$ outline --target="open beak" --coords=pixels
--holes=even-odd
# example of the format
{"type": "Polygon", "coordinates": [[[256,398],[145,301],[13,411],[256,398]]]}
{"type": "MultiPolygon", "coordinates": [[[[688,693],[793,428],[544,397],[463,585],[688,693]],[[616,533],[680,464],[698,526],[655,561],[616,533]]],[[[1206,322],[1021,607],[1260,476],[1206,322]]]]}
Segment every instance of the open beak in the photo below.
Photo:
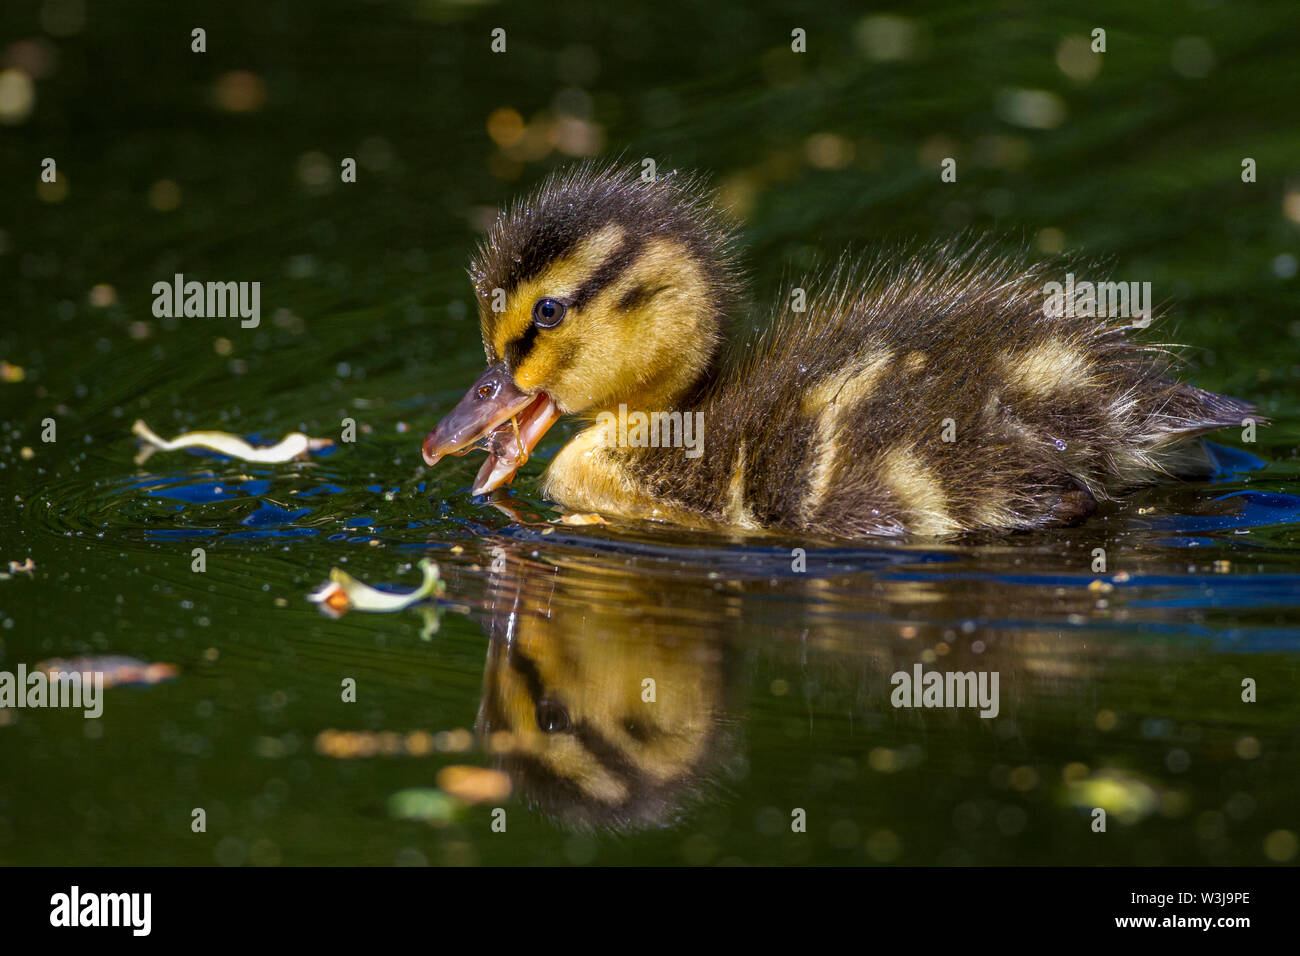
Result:
{"type": "Polygon", "coordinates": [[[489,367],[454,408],[427,436],[422,446],[422,455],[428,465],[433,466],[446,454],[464,455],[481,440],[485,440],[488,457],[476,478],[470,493],[477,495],[488,492],[511,480],[545,433],[562,416],[554,401],[543,392],[529,395],[518,388],[505,365],[501,362],[489,367]]]}

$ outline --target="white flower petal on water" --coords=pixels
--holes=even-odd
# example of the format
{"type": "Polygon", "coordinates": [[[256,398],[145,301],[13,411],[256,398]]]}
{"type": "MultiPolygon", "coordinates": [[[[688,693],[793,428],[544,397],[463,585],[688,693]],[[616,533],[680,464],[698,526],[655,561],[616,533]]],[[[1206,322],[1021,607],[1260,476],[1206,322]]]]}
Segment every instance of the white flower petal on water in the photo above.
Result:
{"type": "Polygon", "coordinates": [[[339,568],[332,568],[330,572],[330,582],[308,596],[308,600],[321,605],[322,609],[335,616],[339,616],[349,610],[385,613],[402,610],[428,597],[442,592],[443,588],[437,564],[426,557],[417,564],[424,576],[420,586],[408,593],[396,593],[381,591],[366,584],[339,568]]]}
{"type": "Polygon", "coordinates": [[[196,431],[183,434],[170,441],[163,439],[155,433],[141,420],[136,420],[131,431],[145,441],[146,445],[136,460],[137,464],[143,463],[155,450],[171,451],[192,447],[205,448],[227,456],[257,463],[282,463],[305,456],[309,453],[335,444],[331,439],[312,438],[300,432],[289,433],[278,443],[272,446],[254,447],[238,436],[229,433],[214,431],[196,431]]]}

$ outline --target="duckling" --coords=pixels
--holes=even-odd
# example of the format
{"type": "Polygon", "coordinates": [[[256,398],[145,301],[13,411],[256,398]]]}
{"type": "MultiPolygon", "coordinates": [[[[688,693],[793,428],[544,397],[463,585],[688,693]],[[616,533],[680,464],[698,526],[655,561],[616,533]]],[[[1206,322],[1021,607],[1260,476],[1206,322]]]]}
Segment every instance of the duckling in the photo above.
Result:
{"type": "Polygon", "coordinates": [[[724,347],[743,290],[734,234],[699,177],[675,173],[645,182],[635,167],[584,164],[554,173],[534,194],[500,213],[472,261],[470,274],[476,293],[488,369],[422,443],[427,465],[484,443],[489,453],[471,492],[485,494],[511,480],[550,426],[567,414],[589,421],[553,458],[542,480],[542,493],[565,508],[623,518],[660,520],[700,529],[841,537],[1023,530],[1077,522],[1122,491],[1165,475],[1205,475],[1213,462],[1196,437],[1251,416],[1251,404],[1179,383],[1169,350],[1137,338],[1129,320],[1060,315],[1044,308],[1046,284],[1060,276],[1050,267],[951,242],[864,261],[847,260],[798,284],[772,322],[755,327],[724,347]],[[686,421],[702,423],[701,448],[680,448],[686,421]]]}

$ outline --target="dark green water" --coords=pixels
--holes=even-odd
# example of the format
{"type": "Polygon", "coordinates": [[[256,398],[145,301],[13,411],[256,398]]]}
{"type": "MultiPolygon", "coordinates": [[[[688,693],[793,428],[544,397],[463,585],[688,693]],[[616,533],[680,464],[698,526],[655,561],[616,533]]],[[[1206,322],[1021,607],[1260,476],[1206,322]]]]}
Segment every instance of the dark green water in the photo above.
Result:
{"type": "Polygon", "coordinates": [[[439,863],[1295,863],[1300,741],[1300,514],[1296,386],[1300,373],[1300,138],[1296,7],[1286,3],[1075,4],[944,4],[872,21],[847,4],[656,5],[613,13],[587,2],[526,8],[439,2],[165,4],[45,2],[0,10],[0,280],[0,356],[23,376],[0,386],[0,566],[32,557],[36,571],[0,581],[0,670],[92,653],[178,666],[171,683],[108,689],[100,720],[61,710],[0,711],[0,863],[439,863]],[[467,496],[478,456],[422,467],[418,442],[483,367],[465,262],[485,214],[558,164],[593,149],[709,171],[740,215],[759,322],[785,274],[845,249],[971,230],[1021,244],[1109,260],[1108,276],[1152,282],[1201,386],[1254,400],[1272,420],[1250,445],[1230,431],[1217,440],[1241,450],[1217,481],[1144,490],[1075,529],[976,541],[754,542],[648,527],[550,527],[536,479],[565,429],[549,436],[500,509],[467,496]],[[571,789],[517,775],[511,798],[462,809],[440,826],[394,818],[392,795],[433,785],[443,765],[495,762],[452,732],[428,755],[339,757],[320,752],[326,730],[435,734],[473,729],[485,696],[510,700],[502,656],[512,643],[565,663],[564,698],[579,711],[656,678],[685,779],[651,791],[642,827],[585,833],[572,825],[590,809],[571,789]],[[335,438],[350,417],[358,438],[309,464],[249,465],[181,451],[134,464],[136,418],[165,435],[214,428],[273,441],[292,429],[335,438]],[[413,587],[423,555],[439,561],[448,588],[437,634],[419,611],[328,618],[305,599],[336,565],[371,583],[413,587]],[[890,674],[923,666],[1000,673],[1000,714],[891,707],[890,674]],[[152,286],[180,271],[197,280],[261,281],[262,321],[154,318],[152,286]],[[487,117],[507,107],[530,125],[521,145],[495,146],[487,117]],[[1109,32],[1099,71],[1083,39],[1097,25],[1109,32]],[[958,182],[939,183],[941,157],[958,159],[958,182]],[[55,158],[60,183],[39,186],[43,158],[55,158]],[[342,158],[358,158],[357,182],[338,182],[342,158]],[[792,28],[807,30],[808,53],[790,53],[792,28]],[[189,51],[193,27],[207,28],[207,53],[189,51]],[[488,51],[495,26],[507,28],[507,53],[488,51]],[[1090,829],[1093,807],[1111,812],[1105,834],[1090,829]],[[795,546],[809,547],[807,571],[790,570],[795,546]],[[1241,182],[1242,157],[1257,161],[1258,181],[1241,182]],[[206,809],[207,832],[191,832],[192,809],[206,809]],[[344,679],[357,681],[357,703],[340,701],[344,679]],[[1241,701],[1244,678],[1258,682],[1256,703],[1241,701]],[[206,572],[191,571],[194,547],[206,549],[206,572]]]}

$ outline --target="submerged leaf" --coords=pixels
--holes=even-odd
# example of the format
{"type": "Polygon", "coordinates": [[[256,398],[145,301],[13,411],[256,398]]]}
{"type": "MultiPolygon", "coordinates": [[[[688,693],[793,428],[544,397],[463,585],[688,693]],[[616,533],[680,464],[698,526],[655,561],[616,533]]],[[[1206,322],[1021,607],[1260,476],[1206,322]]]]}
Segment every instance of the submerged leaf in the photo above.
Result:
{"type": "Polygon", "coordinates": [[[319,732],[315,741],[315,750],[323,756],[339,759],[353,759],[380,756],[427,756],[435,750],[434,736],[424,731],[415,731],[405,734],[393,731],[349,731],[330,729],[319,732]]]}
{"type": "Polygon", "coordinates": [[[1125,824],[1135,824],[1156,810],[1160,802],[1160,796],[1156,789],[1144,780],[1126,771],[1114,768],[1103,768],[1085,779],[1067,781],[1067,799],[1073,806],[1091,809],[1101,808],[1125,824]]]}
{"type": "Polygon", "coordinates": [[[124,686],[147,686],[175,679],[179,673],[179,668],[173,664],[157,662],[151,663],[120,655],[88,655],[70,659],[54,659],[37,663],[36,669],[46,674],[98,672],[103,673],[103,687],[124,686]]]}
{"type": "Polygon", "coordinates": [[[421,640],[430,641],[440,628],[442,609],[437,607],[425,607],[420,609],[423,620],[423,626],[420,633],[421,640]]]}
{"type": "Polygon", "coordinates": [[[388,800],[389,815],[397,819],[418,820],[433,824],[444,824],[450,822],[460,811],[462,804],[454,798],[436,789],[428,788],[410,788],[393,793],[388,800]]]}
{"type": "Polygon", "coordinates": [[[397,593],[381,591],[362,582],[341,569],[333,567],[330,572],[330,582],[308,596],[308,600],[320,604],[323,610],[335,617],[340,616],[350,610],[356,610],[382,613],[402,610],[432,595],[441,594],[445,587],[440,578],[437,564],[426,557],[417,564],[424,576],[421,585],[411,592],[397,593]]]}
{"type": "Polygon", "coordinates": [[[437,775],[437,785],[443,791],[466,803],[475,804],[502,801],[510,795],[512,787],[510,777],[502,771],[467,765],[452,765],[442,768],[437,775]]]}
{"type": "Polygon", "coordinates": [[[198,431],[185,433],[170,441],[163,439],[155,433],[141,420],[136,420],[131,431],[146,442],[135,463],[141,464],[156,450],[171,451],[192,447],[204,448],[231,457],[258,463],[283,463],[298,458],[306,457],[307,453],[332,446],[334,442],[330,439],[312,438],[300,432],[291,432],[275,445],[255,447],[240,437],[226,432],[210,431],[198,431]]]}

